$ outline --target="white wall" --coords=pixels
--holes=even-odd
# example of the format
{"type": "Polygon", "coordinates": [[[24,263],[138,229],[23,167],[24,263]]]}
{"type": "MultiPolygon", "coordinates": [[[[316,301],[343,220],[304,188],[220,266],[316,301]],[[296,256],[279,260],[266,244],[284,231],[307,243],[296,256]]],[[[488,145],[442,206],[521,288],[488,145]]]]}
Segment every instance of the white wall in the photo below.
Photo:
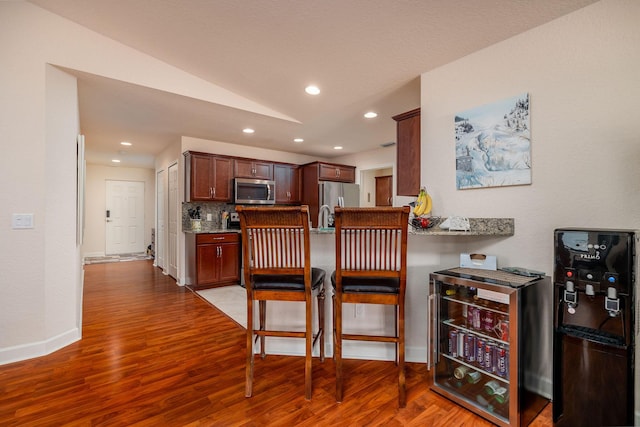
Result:
{"type": "Polygon", "coordinates": [[[74,78],[47,65],[52,64],[209,101],[288,119],[270,110],[149,56],[141,53],[24,1],[0,2],[0,56],[6,59],[0,69],[0,133],[5,154],[0,160],[0,175],[3,186],[0,196],[0,259],[4,260],[0,280],[0,363],[42,355],[77,339],[82,316],[82,273],[79,248],[75,245],[76,200],[75,169],[75,137],[80,131],[78,124],[77,86],[74,78]],[[11,230],[12,213],[34,213],[35,227],[29,230],[11,230]]]}
{"type": "Polygon", "coordinates": [[[144,226],[144,234],[145,248],[151,241],[151,229],[155,227],[155,173],[153,169],[118,167],[88,164],[86,174],[86,215],[85,219],[86,225],[84,243],[82,247],[83,256],[104,256],[106,243],[105,236],[106,185],[107,180],[144,182],[144,207],[145,211],[144,226]]]}
{"type": "Polygon", "coordinates": [[[555,227],[640,228],[640,199],[638,195],[640,180],[640,146],[638,142],[637,121],[640,108],[640,25],[640,2],[629,0],[605,0],[430,72],[422,75],[422,177],[432,192],[435,213],[440,215],[459,214],[475,217],[492,216],[516,218],[515,236],[490,247],[490,251],[498,255],[501,265],[519,265],[551,273],[552,269],[552,234],[555,227]],[[532,185],[456,191],[453,122],[455,113],[524,92],[530,93],[531,119],[532,185]]]}
{"type": "Polygon", "coordinates": [[[0,16],[4,18],[0,27],[0,56],[12,59],[0,67],[0,78],[3,95],[0,99],[0,127],[5,155],[0,158],[1,181],[3,186],[0,196],[0,258],[3,262],[0,284],[0,364],[47,353],[80,338],[81,316],[78,308],[81,304],[82,284],[79,249],[76,245],[76,140],[79,130],[76,79],[24,52],[38,52],[42,45],[42,39],[31,34],[19,14],[9,14],[1,3],[0,16]],[[15,230],[11,228],[12,213],[30,213],[34,215],[34,228],[25,230],[15,230]]]}

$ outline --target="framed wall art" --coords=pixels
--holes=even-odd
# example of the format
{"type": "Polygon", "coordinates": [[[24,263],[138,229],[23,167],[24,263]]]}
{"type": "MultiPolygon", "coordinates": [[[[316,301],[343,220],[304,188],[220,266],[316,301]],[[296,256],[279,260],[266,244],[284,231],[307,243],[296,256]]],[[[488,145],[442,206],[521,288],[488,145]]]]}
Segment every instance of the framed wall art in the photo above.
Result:
{"type": "Polygon", "coordinates": [[[531,165],[529,105],[529,94],[525,93],[520,95],[458,113],[455,118],[456,182],[457,189],[467,189],[531,184],[531,165]]]}

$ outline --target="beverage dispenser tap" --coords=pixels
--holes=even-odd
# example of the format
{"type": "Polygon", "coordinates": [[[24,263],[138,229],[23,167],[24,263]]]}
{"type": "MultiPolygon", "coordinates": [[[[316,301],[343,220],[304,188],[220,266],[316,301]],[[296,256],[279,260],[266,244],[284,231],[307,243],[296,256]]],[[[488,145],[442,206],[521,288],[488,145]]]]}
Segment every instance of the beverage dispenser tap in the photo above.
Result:
{"type": "Polygon", "coordinates": [[[573,281],[568,280],[565,285],[564,296],[564,300],[567,304],[570,312],[571,313],[575,312],[575,308],[577,305],[577,293],[575,290],[575,285],[573,281]]]}
{"type": "Polygon", "coordinates": [[[607,295],[605,298],[605,308],[608,312],[611,317],[616,317],[620,312],[620,301],[617,297],[617,291],[615,287],[609,287],[607,290],[607,295]]]}
{"type": "Polygon", "coordinates": [[[607,294],[605,298],[605,308],[608,312],[611,317],[614,317],[620,314],[620,301],[617,295],[617,289],[615,286],[618,280],[617,274],[612,273],[606,273],[605,276],[605,280],[608,282],[609,286],[607,289],[607,294]]]}

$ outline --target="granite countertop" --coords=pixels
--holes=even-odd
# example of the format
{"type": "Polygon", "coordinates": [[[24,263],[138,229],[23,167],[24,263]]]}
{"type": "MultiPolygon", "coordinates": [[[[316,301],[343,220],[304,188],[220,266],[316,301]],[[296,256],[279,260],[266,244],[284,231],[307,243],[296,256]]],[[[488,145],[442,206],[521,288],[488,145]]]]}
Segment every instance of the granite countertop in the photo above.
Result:
{"type": "Polygon", "coordinates": [[[469,218],[470,227],[470,231],[451,231],[438,226],[448,218],[434,218],[435,225],[428,229],[419,229],[410,225],[409,230],[410,234],[421,235],[454,236],[513,236],[515,231],[514,218],[469,218]]]}
{"type": "Polygon", "coordinates": [[[203,224],[201,230],[183,229],[182,232],[189,234],[206,234],[227,233],[239,233],[242,231],[239,229],[224,229],[217,227],[208,227],[203,224]]]}
{"type": "MultiPolygon", "coordinates": [[[[513,236],[515,228],[514,223],[514,218],[469,218],[470,226],[470,231],[451,231],[438,227],[447,218],[433,218],[435,225],[428,229],[419,229],[409,225],[409,234],[423,236],[513,236]]],[[[184,229],[182,232],[192,234],[215,233],[240,233],[240,229],[223,229],[214,226],[208,227],[204,223],[201,230],[184,229]]],[[[313,228],[310,230],[312,234],[335,234],[335,228],[313,228]]]]}
{"type": "MultiPolygon", "coordinates": [[[[428,229],[420,229],[409,225],[409,234],[415,235],[434,236],[514,236],[514,218],[469,218],[470,226],[470,231],[451,231],[438,227],[447,218],[432,218],[431,220],[435,222],[434,226],[428,229]]],[[[310,230],[312,234],[331,234],[335,233],[335,228],[314,228],[310,230]]]]}

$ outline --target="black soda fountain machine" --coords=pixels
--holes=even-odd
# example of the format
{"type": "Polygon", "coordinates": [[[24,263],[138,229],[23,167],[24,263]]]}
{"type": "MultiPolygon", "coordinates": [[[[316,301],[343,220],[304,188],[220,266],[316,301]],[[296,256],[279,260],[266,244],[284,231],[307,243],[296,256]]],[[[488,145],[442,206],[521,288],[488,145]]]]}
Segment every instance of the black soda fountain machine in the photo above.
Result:
{"type": "Polygon", "coordinates": [[[567,229],[557,229],[554,234],[555,258],[554,277],[553,420],[555,426],[623,426],[634,425],[635,397],[634,388],[636,372],[635,365],[635,349],[638,330],[637,269],[636,247],[638,242],[638,231],[622,230],[567,229]]]}

